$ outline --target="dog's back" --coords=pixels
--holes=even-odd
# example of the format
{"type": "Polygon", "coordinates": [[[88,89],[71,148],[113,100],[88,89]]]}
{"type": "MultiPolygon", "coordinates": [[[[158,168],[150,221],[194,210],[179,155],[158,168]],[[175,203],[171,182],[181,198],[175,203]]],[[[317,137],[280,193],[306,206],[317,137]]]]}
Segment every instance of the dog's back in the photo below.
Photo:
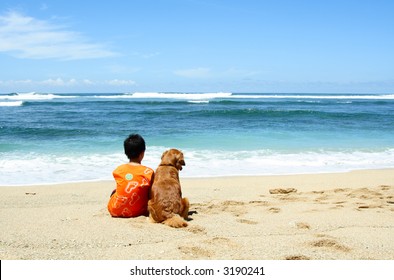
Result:
{"type": "Polygon", "coordinates": [[[179,180],[179,170],[181,170],[183,165],[185,165],[182,152],[173,149],[164,153],[162,157],[162,162],[157,169],[154,178],[151,190],[150,197],[148,204],[148,210],[150,214],[150,219],[156,222],[163,223],[173,227],[183,227],[187,226],[187,222],[184,220],[187,218],[189,207],[189,202],[186,198],[182,198],[181,186],[179,180]]]}

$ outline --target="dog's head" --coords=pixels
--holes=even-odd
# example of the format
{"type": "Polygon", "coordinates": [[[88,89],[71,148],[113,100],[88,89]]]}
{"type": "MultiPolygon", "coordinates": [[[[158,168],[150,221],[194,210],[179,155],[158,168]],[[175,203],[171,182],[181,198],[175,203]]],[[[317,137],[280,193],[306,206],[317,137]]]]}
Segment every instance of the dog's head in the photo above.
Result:
{"type": "Polygon", "coordinates": [[[185,166],[184,156],[182,152],[176,149],[171,149],[164,152],[161,158],[161,165],[170,165],[175,167],[176,169],[181,170],[182,170],[182,166],[185,166]]]}

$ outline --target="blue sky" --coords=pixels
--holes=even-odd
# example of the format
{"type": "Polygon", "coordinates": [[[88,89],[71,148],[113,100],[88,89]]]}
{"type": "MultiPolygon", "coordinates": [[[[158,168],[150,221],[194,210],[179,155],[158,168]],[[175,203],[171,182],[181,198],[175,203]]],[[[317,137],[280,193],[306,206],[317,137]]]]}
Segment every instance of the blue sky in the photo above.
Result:
{"type": "Polygon", "coordinates": [[[92,92],[239,92],[394,93],[394,1],[389,0],[353,1],[318,1],[212,0],[182,0],[44,1],[1,0],[0,5],[0,93],[33,91],[59,93],[92,92]]]}

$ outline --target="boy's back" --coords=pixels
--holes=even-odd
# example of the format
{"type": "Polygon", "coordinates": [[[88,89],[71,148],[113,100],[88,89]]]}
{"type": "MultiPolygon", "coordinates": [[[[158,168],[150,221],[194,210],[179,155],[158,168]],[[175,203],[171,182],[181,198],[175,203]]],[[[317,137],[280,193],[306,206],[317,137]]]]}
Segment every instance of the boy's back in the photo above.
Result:
{"type": "Polygon", "coordinates": [[[154,171],[150,168],[145,166],[128,163],[119,166],[113,171],[113,175],[116,182],[116,190],[111,197],[108,203],[108,210],[113,217],[136,217],[142,215],[147,215],[147,203],[149,199],[149,193],[152,182],[154,171]]]}

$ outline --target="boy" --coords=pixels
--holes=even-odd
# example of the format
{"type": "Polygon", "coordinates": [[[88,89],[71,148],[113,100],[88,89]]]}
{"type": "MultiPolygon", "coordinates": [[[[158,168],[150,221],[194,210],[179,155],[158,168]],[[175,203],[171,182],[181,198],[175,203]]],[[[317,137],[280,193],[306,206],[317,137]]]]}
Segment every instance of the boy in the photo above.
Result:
{"type": "Polygon", "coordinates": [[[124,140],[124,150],[129,160],[129,163],[121,165],[113,171],[113,175],[116,182],[116,188],[111,195],[108,205],[108,210],[112,217],[135,217],[148,214],[147,205],[149,198],[149,193],[153,178],[154,173],[152,169],[141,164],[146,148],[144,139],[138,134],[132,134],[124,140]]]}

